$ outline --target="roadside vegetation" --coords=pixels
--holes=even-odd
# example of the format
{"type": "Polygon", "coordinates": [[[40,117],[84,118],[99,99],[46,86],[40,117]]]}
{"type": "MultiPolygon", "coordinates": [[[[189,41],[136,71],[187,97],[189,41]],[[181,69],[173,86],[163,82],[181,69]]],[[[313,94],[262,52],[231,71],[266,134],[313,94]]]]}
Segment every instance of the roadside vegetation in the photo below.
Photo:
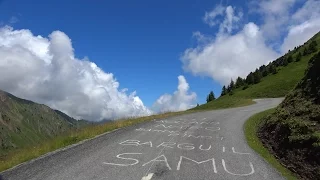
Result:
{"type": "Polygon", "coordinates": [[[39,143],[38,145],[26,146],[17,149],[13,149],[9,152],[4,155],[0,156],[0,172],[19,164],[38,157],[47,153],[79,142],[83,140],[93,138],[104,133],[120,128],[122,128],[141,123],[150,121],[156,119],[161,119],[193,112],[195,111],[182,111],[180,112],[170,112],[162,114],[136,118],[119,120],[105,123],[104,124],[87,126],[82,128],[73,130],[64,134],[43,142],[39,143]]]}
{"type": "Polygon", "coordinates": [[[273,154],[271,154],[267,148],[265,148],[258,136],[258,131],[261,126],[263,126],[264,122],[263,119],[264,119],[270,115],[275,112],[275,109],[269,109],[271,110],[264,111],[257,114],[249,118],[244,125],[244,130],[246,139],[249,146],[259,154],[270,164],[280,172],[283,176],[289,180],[292,180],[297,179],[294,174],[281,164],[279,160],[277,160],[273,154]]]}
{"type": "Polygon", "coordinates": [[[255,102],[250,99],[245,99],[247,98],[225,96],[209,102],[205,104],[198,106],[189,110],[189,111],[198,110],[208,110],[219,109],[232,108],[244,106],[255,104],[255,102]]]}
{"type": "Polygon", "coordinates": [[[303,78],[295,88],[295,89],[288,94],[285,99],[276,109],[271,115],[262,120],[266,122],[259,129],[258,134],[261,140],[268,149],[271,152],[277,156],[283,164],[285,164],[289,169],[298,174],[304,179],[309,179],[320,180],[320,72],[320,52],[311,58],[308,69],[303,78]]]}

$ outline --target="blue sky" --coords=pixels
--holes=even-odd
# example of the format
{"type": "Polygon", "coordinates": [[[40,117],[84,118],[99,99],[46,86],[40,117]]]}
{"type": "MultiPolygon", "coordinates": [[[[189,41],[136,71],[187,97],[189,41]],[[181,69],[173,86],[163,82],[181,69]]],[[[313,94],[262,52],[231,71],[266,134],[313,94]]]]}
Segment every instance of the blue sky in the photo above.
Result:
{"type": "MultiPolygon", "coordinates": [[[[146,0],[132,1],[88,1],[80,0],[75,2],[58,0],[52,1],[35,0],[31,1],[15,0],[2,0],[0,4],[0,23],[2,27],[10,26],[12,31],[26,29],[33,33],[33,38],[39,35],[46,38],[54,31],[61,31],[71,39],[75,57],[79,59],[86,57],[107,73],[112,73],[116,81],[120,83],[119,91],[124,88],[129,88],[128,95],[135,90],[146,107],[149,108],[166,93],[173,95],[167,97],[167,104],[176,104],[178,111],[187,104],[204,103],[206,96],[211,89],[216,95],[220,95],[221,85],[238,76],[244,76],[257,67],[283,54],[286,50],[302,43],[320,29],[317,25],[319,18],[318,9],[312,16],[305,13],[318,2],[311,0],[306,1],[298,0],[285,0],[280,2],[275,0],[265,0],[261,1],[251,0],[230,1],[224,0],[215,1],[211,0],[193,1],[188,0],[178,1],[150,1],[146,0]],[[186,90],[186,96],[190,101],[186,103],[172,102],[175,98],[173,92],[177,91],[178,75],[183,75],[190,88],[186,90]],[[302,27],[303,37],[294,30],[302,27]],[[197,98],[190,97],[192,92],[197,93],[197,98]],[[305,22],[310,22],[310,27],[303,26],[305,22]],[[204,19],[207,13],[209,18],[204,19]],[[231,17],[230,22],[227,17],[231,17]]],[[[6,86],[2,85],[3,88],[16,94],[37,101],[36,98],[6,86]]],[[[52,104],[47,101],[37,100],[58,108],[63,106],[52,104]]],[[[71,110],[61,108],[70,115],[71,110]]],[[[184,80],[179,78],[179,83],[183,84],[184,80]]],[[[82,117],[78,113],[77,117],[82,117]]]]}
{"type": "Polygon", "coordinates": [[[72,1],[48,1],[36,0],[32,1],[12,0],[4,0],[0,7],[0,19],[4,22],[8,22],[13,15],[20,20],[12,26],[19,29],[29,29],[36,35],[48,36],[54,30],[60,30],[66,33],[72,40],[76,56],[80,58],[86,56],[107,72],[112,72],[120,83],[121,88],[127,88],[131,91],[136,90],[139,96],[147,106],[151,106],[158,97],[164,93],[171,93],[176,89],[177,79],[176,77],[181,74],[185,76],[192,90],[197,93],[199,103],[204,103],[206,94],[213,89],[218,95],[220,92],[220,85],[216,83],[210,78],[204,78],[195,77],[183,71],[181,67],[180,56],[186,48],[194,46],[195,41],[192,37],[192,32],[202,29],[208,32],[213,30],[203,23],[201,19],[205,10],[210,10],[217,3],[213,1],[204,1],[200,2],[188,1],[150,1],[146,0],[140,1],[102,1],[91,3],[88,1],[81,0],[76,3],[72,1]]]}

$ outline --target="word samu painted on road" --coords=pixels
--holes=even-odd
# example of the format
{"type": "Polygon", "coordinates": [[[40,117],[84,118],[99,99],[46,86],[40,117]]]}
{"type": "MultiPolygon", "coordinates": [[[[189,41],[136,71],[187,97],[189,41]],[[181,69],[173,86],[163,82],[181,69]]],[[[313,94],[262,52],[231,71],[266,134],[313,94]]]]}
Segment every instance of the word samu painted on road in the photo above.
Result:
{"type": "MultiPolygon", "coordinates": [[[[201,145],[197,147],[190,143],[182,143],[178,144],[174,142],[164,142],[156,146],[151,141],[145,142],[141,142],[138,140],[127,140],[120,143],[120,145],[139,146],[144,146],[153,147],[160,148],[158,147],[169,148],[174,148],[176,147],[183,150],[192,150],[196,148],[203,151],[208,151],[211,149],[211,145],[205,148],[201,145]]],[[[140,160],[135,158],[144,154],[142,153],[124,153],[116,155],[116,157],[121,160],[121,164],[119,163],[103,162],[103,164],[108,165],[125,167],[129,166],[133,166],[139,164],[140,160]]],[[[181,169],[183,162],[192,162],[196,165],[207,163],[211,165],[213,173],[218,173],[217,168],[216,159],[212,158],[204,160],[197,160],[189,158],[185,156],[180,156],[178,162],[176,166],[174,166],[175,170],[179,171],[181,169]]],[[[254,174],[255,170],[253,164],[249,161],[249,169],[247,173],[232,172],[228,170],[226,161],[223,159],[221,159],[221,164],[225,172],[232,175],[237,176],[248,176],[254,174]]],[[[173,170],[173,166],[169,164],[167,157],[163,154],[151,160],[142,164],[142,166],[151,165],[155,162],[161,162],[165,164],[168,170],[173,170]]],[[[249,155],[249,153],[243,153],[234,151],[236,150],[232,146],[232,151],[234,154],[245,155],[249,155]]],[[[222,151],[225,152],[225,147],[223,147],[222,151]]],[[[191,163],[186,163],[189,165],[191,163]]]]}
{"type": "MultiPolygon", "coordinates": [[[[132,157],[135,157],[143,155],[143,153],[121,153],[123,154],[119,154],[116,156],[118,159],[125,160],[122,164],[118,163],[103,162],[103,164],[108,165],[124,167],[132,166],[136,165],[140,163],[138,159],[132,157]]],[[[218,173],[215,159],[213,158],[212,158],[205,160],[200,161],[189,158],[185,156],[180,156],[179,160],[175,169],[178,171],[180,170],[183,162],[187,161],[192,162],[198,165],[205,163],[209,163],[212,167],[212,171],[217,174],[218,173]]],[[[226,161],[222,158],[221,161],[224,171],[229,174],[236,176],[248,176],[254,174],[255,171],[252,163],[250,161],[249,164],[250,170],[246,173],[230,172],[232,171],[228,170],[226,161]]],[[[172,165],[170,166],[166,157],[163,153],[162,155],[158,156],[155,158],[141,165],[144,166],[151,164],[151,165],[155,162],[163,162],[169,170],[172,170],[172,165]]]]}

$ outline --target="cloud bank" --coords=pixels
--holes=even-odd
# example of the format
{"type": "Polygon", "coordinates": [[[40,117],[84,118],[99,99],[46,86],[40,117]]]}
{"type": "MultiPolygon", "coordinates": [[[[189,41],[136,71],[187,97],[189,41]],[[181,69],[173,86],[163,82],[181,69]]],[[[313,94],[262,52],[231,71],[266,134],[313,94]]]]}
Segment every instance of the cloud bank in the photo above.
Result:
{"type": "Polygon", "coordinates": [[[104,119],[113,119],[117,118],[147,115],[151,114],[150,110],[146,108],[141,100],[135,92],[128,94],[123,90],[119,89],[119,83],[114,77],[112,73],[106,73],[95,64],[87,59],[76,59],[70,38],[64,33],[60,31],[55,31],[50,34],[48,38],[34,35],[28,30],[24,29],[20,30],[15,30],[11,27],[7,26],[0,28],[0,88],[22,98],[29,99],[36,102],[45,104],[51,107],[62,111],[78,119],[85,119],[93,121],[98,121],[104,119]]]}
{"type": "Polygon", "coordinates": [[[189,85],[186,80],[185,77],[180,75],[179,77],[178,75],[178,85],[177,90],[172,94],[174,95],[166,94],[165,94],[159,97],[153,105],[153,109],[157,112],[179,111],[185,110],[191,108],[195,105],[196,95],[196,93],[192,92],[188,92],[189,90],[189,85]]]}
{"type": "Polygon", "coordinates": [[[195,47],[186,49],[182,55],[181,60],[185,71],[197,76],[208,76],[220,83],[221,85],[225,85],[229,83],[231,78],[235,80],[237,76],[245,77],[248,73],[261,65],[273,60],[285,53],[290,49],[302,44],[320,30],[320,1],[312,0],[306,0],[300,8],[293,8],[299,0],[251,0],[249,4],[250,14],[256,16],[256,19],[261,19],[259,22],[249,21],[245,23],[243,19],[244,14],[237,7],[217,5],[212,11],[204,13],[203,21],[211,27],[219,27],[214,35],[205,35],[198,31],[193,33],[193,37],[197,39],[198,45],[195,47]]]}

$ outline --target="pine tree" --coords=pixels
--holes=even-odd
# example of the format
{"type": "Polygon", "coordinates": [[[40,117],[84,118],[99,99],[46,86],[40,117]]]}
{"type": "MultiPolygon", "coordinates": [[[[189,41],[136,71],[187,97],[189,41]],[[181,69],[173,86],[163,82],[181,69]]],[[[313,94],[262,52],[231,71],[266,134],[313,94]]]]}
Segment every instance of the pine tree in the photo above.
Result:
{"type": "Polygon", "coordinates": [[[209,94],[209,98],[211,102],[212,101],[215,100],[215,96],[212,90],[209,94]]]}
{"type": "Polygon", "coordinates": [[[223,96],[227,94],[227,90],[225,86],[223,86],[222,89],[221,96],[223,96]]]}
{"type": "Polygon", "coordinates": [[[207,103],[216,99],[215,98],[213,91],[210,91],[210,92],[206,99],[207,103]]]}
{"type": "Polygon", "coordinates": [[[262,76],[265,77],[269,74],[269,68],[267,66],[262,73],[262,76]]]}
{"type": "Polygon", "coordinates": [[[247,89],[249,86],[247,83],[244,83],[244,85],[242,89],[243,90],[247,89]]]}
{"type": "Polygon", "coordinates": [[[230,85],[228,85],[227,88],[227,92],[228,94],[231,90],[230,85]]]}
{"type": "Polygon", "coordinates": [[[250,73],[246,78],[246,83],[249,84],[253,84],[254,83],[254,79],[253,74],[251,71],[250,73]]]}
{"type": "Polygon", "coordinates": [[[235,88],[235,84],[232,78],[229,86],[230,86],[230,91],[231,91],[235,88]]]}
{"type": "Polygon", "coordinates": [[[317,51],[317,42],[313,40],[309,45],[308,49],[309,51],[309,53],[313,53],[317,51]]]}
{"type": "Polygon", "coordinates": [[[288,64],[288,63],[287,59],[283,59],[282,65],[285,66],[289,65],[288,64]]]}
{"type": "Polygon", "coordinates": [[[256,84],[260,82],[262,77],[262,74],[261,73],[257,68],[253,75],[254,77],[254,83],[256,84]]]}
{"type": "Polygon", "coordinates": [[[277,74],[277,70],[275,66],[273,65],[271,65],[270,68],[270,72],[273,74],[277,74]]]}
{"type": "Polygon", "coordinates": [[[288,63],[294,62],[293,61],[293,59],[291,55],[289,55],[287,59],[288,63]]]}
{"type": "Polygon", "coordinates": [[[260,67],[259,70],[264,78],[266,76],[268,75],[268,70],[267,66],[264,65],[260,67]]]}
{"type": "Polygon", "coordinates": [[[309,54],[308,48],[306,46],[303,51],[303,56],[305,56],[309,54]]]}
{"type": "Polygon", "coordinates": [[[240,77],[238,77],[235,84],[235,87],[238,88],[242,86],[243,86],[244,82],[243,83],[244,80],[240,77]]]}

